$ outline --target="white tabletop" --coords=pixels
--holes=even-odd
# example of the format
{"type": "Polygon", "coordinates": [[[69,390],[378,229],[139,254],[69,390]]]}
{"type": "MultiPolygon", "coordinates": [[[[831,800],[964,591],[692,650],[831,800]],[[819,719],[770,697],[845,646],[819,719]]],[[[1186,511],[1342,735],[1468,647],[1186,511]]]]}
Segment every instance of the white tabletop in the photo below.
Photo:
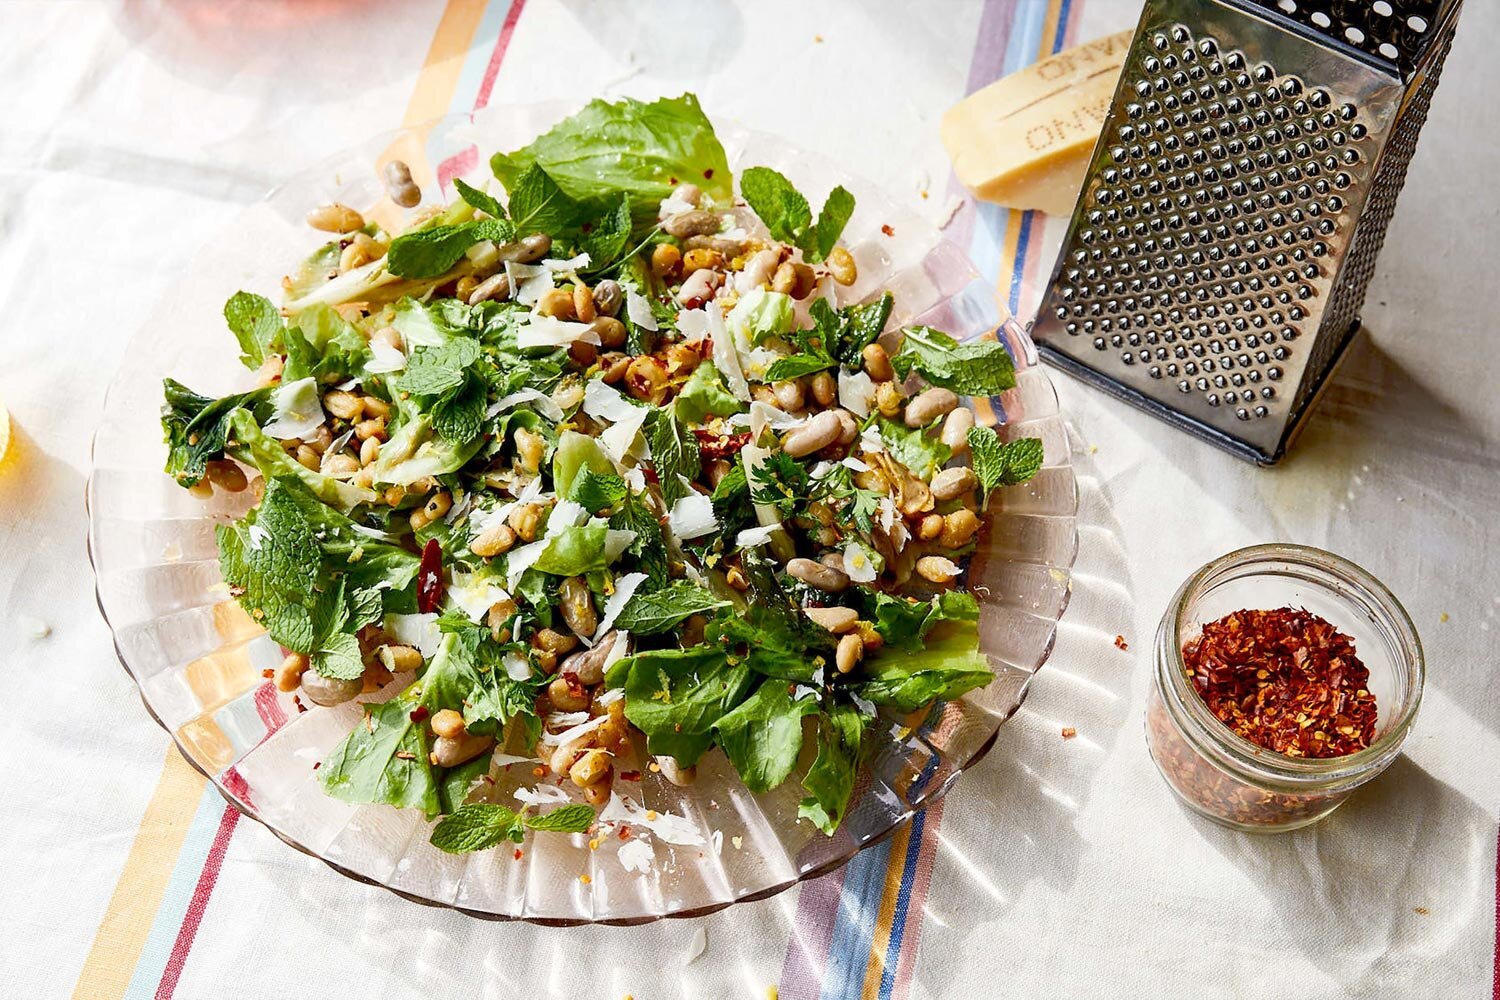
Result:
{"type": "MultiPolygon", "coordinates": [[[[1489,240],[1500,206],[1488,167],[1500,168],[1500,65],[1488,53],[1500,8],[1470,2],[1362,311],[1368,329],[1288,460],[1270,471],[1244,464],[1059,375],[1059,393],[1076,429],[1083,504],[1076,589],[1053,656],[991,754],[916,828],[833,878],[699,921],[563,930],[477,922],[350,882],[223,807],[141,708],[93,602],[83,502],[91,436],[111,374],[151,306],[195,254],[237,252],[227,224],[280,178],[372,133],[475,102],[697,92],[707,109],[840,159],[940,221],[948,215],[949,177],[935,122],[967,90],[1052,48],[1130,26],[1139,8],[1130,0],[720,4],[683,2],[220,3],[162,0],[122,5],[12,2],[0,5],[0,301],[5,357],[0,393],[16,421],[12,452],[0,466],[0,652],[10,708],[0,767],[0,967],[14,997],[226,996],[763,997],[778,983],[781,997],[1116,996],[1490,996],[1500,982],[1494,956],[1500,702],[1493,649],[1500,636],[1500,415],[1490,343],[1498,260],[1489,240]],[[1278,539],[1328,547],[1375,571],[1408,607],[1426,644],[1430,681],[1405,757],[1321,825],[1277,838],[1237,835],[1186,814],[1155,774],[1142,735],[1149,639],[1172,591],[1201,562],[1242,545],[1278,539]]],[[[1035,305],[1062,223],[1035,218],[1016,296],[1023,319],[1035,305]]],[[[1004,214],[958,219],[981,266],[1016,272],[1004,214]]]]}

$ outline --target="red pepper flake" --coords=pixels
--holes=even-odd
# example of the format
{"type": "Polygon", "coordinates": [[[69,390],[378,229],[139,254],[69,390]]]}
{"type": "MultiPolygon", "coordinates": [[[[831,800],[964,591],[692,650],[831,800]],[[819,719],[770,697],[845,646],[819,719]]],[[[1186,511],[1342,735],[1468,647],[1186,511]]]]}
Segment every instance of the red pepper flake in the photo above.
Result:
{"type": "Polygon", "coordinates": [[[433,538],[428,540],[423,550],[417,580],[418,610],[423,613],[437,612],[441,605],[443,594],[442,571],[442,551],[437,539],[433,538]]]}
{"type": "Polygon", "coordinates": [[[294,704],[299,713],[308,711],[307,707],[302,703],[299,695],[294,695],[293,698],[294,704]]]}
{"type": "Polygon", "coordinates": [[[514,860],[520,860],[523,856],[524,852],[520,849],[515,849],[513,853],[514,860]]]}
{"type": "Polygon", "coordinates": [[[894,237],[895,233],[894,228],[888,224],[883,224],[881,227],[881,232],[888,237],[894,237]]]}
{"type": "Polygon", "coordinates": [[[1071,739],[1077,736],[1076,727],[1068,726],[1061,729],[1061,735],[1063,739],[1071,739]]]}
{"type": "Polygon", "coordinates": [[[713,168],[708,168],[703,171],[703,177],[706,179],[712,179],[715,172],[713,168]]]}
{"type": "Polygon", "coordinates": [[[272,679],[274,676],[274,670],[270,668],[262,669],[262,677],[266,679],[272,679]]]}
{"type": "Polygon", "coordinates": [[[419,705],[409,713],[409,717],[413,723],[420,723],[429,718],[430,713],[427,707],[423,705],[419,705]]]}
{"type": "Polygon", "coordinates": [[[416,755],[408,751],[396,751],[393,756],[398,759],[408,760],[412,760],[416,759],[416,755]]]}
{"type": "Polygon", "coordinates": [[[316,761],[313,765],[313,770],[319,769],[321,765],[321,761],[316,761]]]}
{"type": "Polygon", "coordinates": [[[1123,651],[1128,651],[1129,647],[1128,643],[1122,635],[1115,635],[1114,642],[1115,647],[1123,651]]]}
{"type": "Polygon", "coordinates": [[[622,824],[618,832],[619,839],[623,841],[628,839],[632,830],[628,824],[622,824]]]}
{"type": "Polygon", "coordinates": [[[629,770],[620,772],[620,778],[626,781],[639,782],[642,776],[640,770],[629,770]]]}
{"type": "Polygon", "coordinates": [[[1290,757],[1327,758],[1348,755],[1367,748],[1373,740],[1377,714],[1375,698],[1368,688],[1369,672],[1356,655],[1353,639],[1324,619],[1303,609],[1284,608],[1275,610],[1242,610],[1205,625],[1201,636],[1184,646],[1183,658],[1189,680],[1215,716],[1238,735],[1258,745],[1290,757]]]}
{"type": "Polygon", "coordinates": [[[693,432],[700,442],[700,459],[709,462],[725,458],[738,452],[749,443],[750,437],[749,431],[722,435],[703,428],[694,428],[693,432]]]}

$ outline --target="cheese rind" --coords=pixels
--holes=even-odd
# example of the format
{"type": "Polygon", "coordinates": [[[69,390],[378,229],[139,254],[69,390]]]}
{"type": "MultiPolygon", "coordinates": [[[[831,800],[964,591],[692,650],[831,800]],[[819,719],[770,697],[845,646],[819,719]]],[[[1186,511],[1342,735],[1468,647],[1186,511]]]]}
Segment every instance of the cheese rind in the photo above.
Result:
{"type": "Polygon", "coordinates": [[[979,90],[950,109],[942,120],[941,135],[959,179],[981,199],[1021,209],[1038,209],[1053,215],[1070,213],[1111,102],[1132,34],[1127,31],[1072,48],[979,90]]]}

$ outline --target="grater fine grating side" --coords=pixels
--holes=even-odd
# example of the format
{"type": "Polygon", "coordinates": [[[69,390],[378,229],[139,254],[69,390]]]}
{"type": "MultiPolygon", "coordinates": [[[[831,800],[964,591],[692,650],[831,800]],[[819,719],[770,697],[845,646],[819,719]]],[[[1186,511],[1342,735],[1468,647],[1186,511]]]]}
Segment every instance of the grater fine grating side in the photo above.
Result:
{"type": "Polygon", "coordinates": [[[1246,459],[1269,465],[1280,459],[1358,329],[1358,314],[1450,43],[1463,0],[1147,0],[1032,334],[1044,359],[1246,459]]]}

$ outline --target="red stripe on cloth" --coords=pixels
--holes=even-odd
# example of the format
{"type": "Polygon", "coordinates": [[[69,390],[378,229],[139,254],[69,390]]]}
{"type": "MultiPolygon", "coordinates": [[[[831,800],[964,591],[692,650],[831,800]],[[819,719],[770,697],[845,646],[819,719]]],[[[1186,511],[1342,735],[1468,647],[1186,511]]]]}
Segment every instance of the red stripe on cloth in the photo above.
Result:
{"type": "Polygon", "coordinates": [[[502,62],[517,24],[525,5],[525,0],[513,0],[511,7],[504,21],[494,50],[478,91],[475,106],[476,110],[487,106],[502,62]]]}
{"type": "Polygon", "coordinates": [[[904,1000],[908,996],[925,917],[925,903],[929,890],[934,866],[944,803],[943,799],[927,808],[924,829],[910,891],[900,952],[890,1000],[904,1000]]]}
{"type": "Polygon", "coordinates": [[[216,883],[232,836],[240,816],[240,812],[232,807],[226,807],[177,936],[155,995],[156,1000],[169,1000],[173,997],[216,883]]]}
{"type": "Polygon", "coordinates": [[[1492,997],[1496,1000],[1500,1000],[1500,835],[1497,836],[1496,891],[1495,916],[1495,941],[1494,974],[1492,989],[1492,997]]]}
{"type": "Polygon", "coordinates": [[[278,696],[278,692],[274,684],[268,681],[256,689],[254,696],[254,702],[257,713],[265,726],[267,736],[275,733],[287,722],[287,716],[278,696]]]}

